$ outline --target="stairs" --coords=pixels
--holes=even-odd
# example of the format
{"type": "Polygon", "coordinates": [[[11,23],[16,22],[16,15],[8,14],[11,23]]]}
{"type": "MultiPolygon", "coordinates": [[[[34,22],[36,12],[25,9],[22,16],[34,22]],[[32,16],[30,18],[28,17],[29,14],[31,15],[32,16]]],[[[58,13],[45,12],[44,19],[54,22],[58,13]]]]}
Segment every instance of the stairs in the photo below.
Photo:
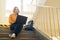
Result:
{"type": "Polygon", "coordinates": [[[34,31],[30,31],[22,30],[20,34],[18,35],[19,36],[14,39],[9,38],[9,34],[8,36],[9,32],[9,29],[4,28],[0,28],[0,40],[39,40],[37,35],[36,35],[34,31]]]}

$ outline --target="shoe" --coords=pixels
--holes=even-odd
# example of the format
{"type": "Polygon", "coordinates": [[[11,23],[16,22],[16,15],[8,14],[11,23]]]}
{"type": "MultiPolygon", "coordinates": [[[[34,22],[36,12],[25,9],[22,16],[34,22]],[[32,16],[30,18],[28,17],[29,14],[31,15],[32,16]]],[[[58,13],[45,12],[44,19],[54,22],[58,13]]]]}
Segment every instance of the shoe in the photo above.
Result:
{"type": "Polygon", "coordinates": [[[11,36],[11,38],[16,38],[14,37],[16,36],[14,32],[11,36]]]}
{"type": "Polygon", "coordinates": [[[9,34],[9,37],[11,37],[11,34],[9,34]]]}

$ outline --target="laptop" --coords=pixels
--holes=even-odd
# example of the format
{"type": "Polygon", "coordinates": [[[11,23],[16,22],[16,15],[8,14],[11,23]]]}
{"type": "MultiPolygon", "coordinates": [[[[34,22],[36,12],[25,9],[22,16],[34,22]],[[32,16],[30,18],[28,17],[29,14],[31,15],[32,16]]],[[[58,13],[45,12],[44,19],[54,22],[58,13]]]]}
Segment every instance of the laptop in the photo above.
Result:
{"type": "Polygon", "coordinates": [[[27,19],[27,17],[26,16],[18,15],[15,23],[24,24],[26,23],[27,19]]]}

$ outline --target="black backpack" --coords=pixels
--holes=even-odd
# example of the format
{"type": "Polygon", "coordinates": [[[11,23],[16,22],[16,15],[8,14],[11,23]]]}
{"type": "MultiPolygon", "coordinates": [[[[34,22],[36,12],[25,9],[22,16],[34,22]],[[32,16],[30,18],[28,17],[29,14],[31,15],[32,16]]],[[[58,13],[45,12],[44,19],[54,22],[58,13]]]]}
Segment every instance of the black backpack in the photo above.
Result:
{"type": "Polygon", "coordinates": [[[30,20],[26,26],[24,27],[26,27],[25,30],[28,30],[33,31],[34,30],[33,25],[33,20],[30,20]]]}

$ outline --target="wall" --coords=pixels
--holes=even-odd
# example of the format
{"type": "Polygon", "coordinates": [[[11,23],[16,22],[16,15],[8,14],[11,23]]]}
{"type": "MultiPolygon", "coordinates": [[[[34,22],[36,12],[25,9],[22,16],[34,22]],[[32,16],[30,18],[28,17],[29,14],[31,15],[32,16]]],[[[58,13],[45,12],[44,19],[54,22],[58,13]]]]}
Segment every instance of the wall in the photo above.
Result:
{"type": "Polygon", "coordinates": [[[60,0],[47,0],[45,4],[45,5],[57,7],[60,7],[60,0]]]}
{"type": "Polygon", "coordinates": [[[0,0],[0,24],[5,24],[6,23],[7,25],[7,18],[5,16],[5,0],[0,0]]]}
{"type": "Polygon", "coordinates": [[[34,23],[36,30],[37,28],[39,32],[39,29],[41,31],[50,37],[54,36],[55,37],[59,37],[60,35],[60,8],[54,8],[42,7],[37,7],[37,10],[33,18],[34,18],[33,21],[34,19],[34,23]]]}

